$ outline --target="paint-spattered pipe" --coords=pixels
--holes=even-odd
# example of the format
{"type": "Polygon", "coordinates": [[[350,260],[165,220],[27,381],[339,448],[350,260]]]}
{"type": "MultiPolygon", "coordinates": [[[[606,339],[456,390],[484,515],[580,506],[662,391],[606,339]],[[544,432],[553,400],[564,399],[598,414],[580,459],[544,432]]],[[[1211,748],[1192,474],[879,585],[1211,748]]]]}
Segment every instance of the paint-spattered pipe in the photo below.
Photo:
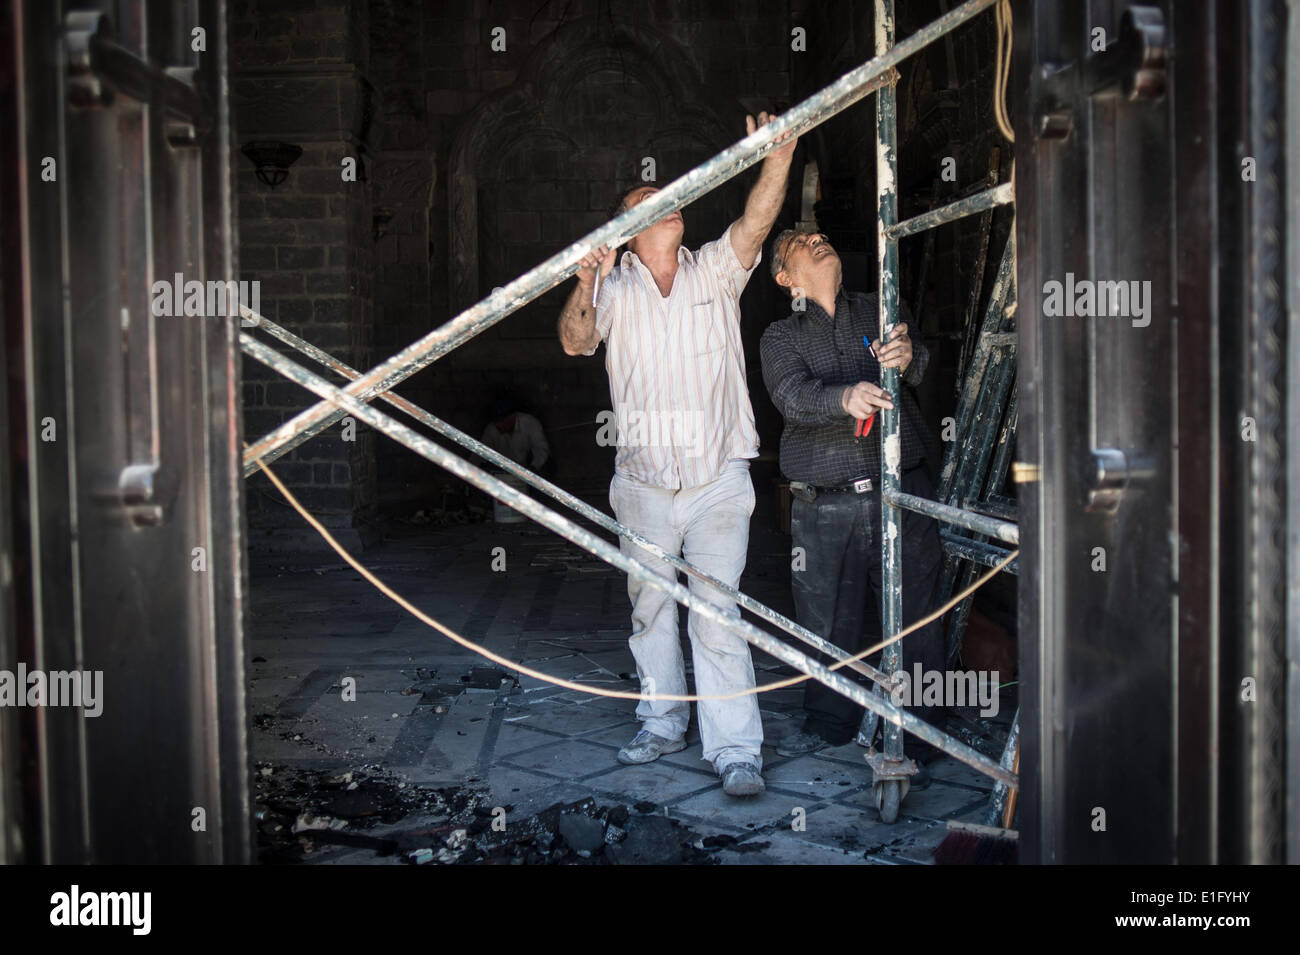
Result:
{"type": "MultiPolygon", "coordinates": [[[[368,402],[479,334],[576,273],[582,258],[602,245],[614,249],[649,226],[714,189],[761,160],[787,132],[800,135],[896,79],[896,65],[995,4],[996,0],[970,0],[853,70],[651,196],[579,240],[361,376],[343,390],[368,402]]],[[[244,453],[245,475],[253,473],[259,460],[273,460],[338,421],[344,414],[328,402],[321,402],[301,413],[252,444],[244,453]]]]}
{"type": "Polygon", "coordinates": [[[886,719],[891,727],[898,725],[981,772],[1018,789],[1018,777],[981,754],[841,674],[832,671],[806,655],[692,593],[688,587],[664,577],[629,556],[610,543],[404,425],[316,375],[245,333],[241,333],[241,349],[247,354],[288,379],[309,390],[387,436],[641,582],[660,590],[691,610],[728,629],[755,646],[886,719]]]}

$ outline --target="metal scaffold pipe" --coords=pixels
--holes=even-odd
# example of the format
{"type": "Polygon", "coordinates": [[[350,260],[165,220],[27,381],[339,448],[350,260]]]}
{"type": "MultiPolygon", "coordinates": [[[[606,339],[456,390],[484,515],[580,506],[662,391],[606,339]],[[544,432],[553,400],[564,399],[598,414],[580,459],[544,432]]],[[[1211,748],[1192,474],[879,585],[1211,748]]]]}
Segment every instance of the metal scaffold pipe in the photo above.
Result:
{"type": "MultiPolygon", "coordinates": [[[[879,336],[881,343],[889,342],[899,318],[899,241],[888,233],[897,222],[897,191],[898,187],[896,89],[892,83],[876,94],[876,152],[879,336]]],[[[882,626],[884,633],[897,633],[902,627],[902,513],[888,496],[899,491],[901,475],[900,376],[897,367],[881,368],[880,386],[888,393],[894,405],[882,412],[880,440],[881,494],[881,588],[882,626]]],[[[875,0],[875,48],[878,59],[894,48],[894,0],[875,0]]],[[[892,763],[903,760],[902,731],[892,722],[884,727],[884,758],[892,763]]],[[[894,643],[882,652],[881,665],[887,674],[897,673],[902,667],[901,647],[894,643]]]]}
{"type": "Polygon", "coordinates": [[[392,439],[641,582],[662,591],[681,604],[741,636],[744,640],[887,720],[890,727],[899,726],[986,775],[1018,789],[1018,777],[981,754],[845,676],[835,672],[735,615],[727,612],[696,595],[676,580],[669,580],[624,553],[620,549],[408,427],[316,375],[243,332],[240,345],[244,353],[392,439]]]}
{"type": "MultiPolygon", "coordinates": [[[[652,224],[721,185],[762,159],[786,133],[801,135],[876,90],[893,86],[897,64],[995,4],[996,0],[969,0],[839,79],[622,214],[566,248],[364,374],[343,390],[368,402],[492,326],[577,272],[581,258],[602,245],[614,248],[652,224]]],[[[251,474],[260,461],[272,461],[342,418],[345,413],[324,400],[304,411],[252,444],[244,453],[244,474],[251,474]]]]}
{"type": "Polygon", "coordinates": [[[1014,202],[1014,188],[1012,183],[1005,183],[903,221],[887,229],[885,234],[892,239],[899,239],[1002,205],[1014,202]]]}
{"type": "MultiPolygon", "coordinates": [[[[744,608],[807,644],[839,661],[848,659],[851,655],[797,623],[668,551],[568,492],[405,399],[387,392],[380,398],[442,435],[556,500],[584,518],[636,545],[692,577],[717,589],[744,608]]],[[[361,374],[323,350],[241,305],[241,316],[256,321],[257,327],[349,380],[355,380],[361,374]]],[[[845,665],[880,684],[890,683],[886,675],[863,661],[854,661],[845,665]]]]}
{"type": "Polygon", "coordinates": [[[1007,543],[1019,544],[1018,526],[1012,522],[982,515],[906,493],[885,489],[881,495],[889,504],[906,509],[982,534],[994,537],[1007,543]]]}

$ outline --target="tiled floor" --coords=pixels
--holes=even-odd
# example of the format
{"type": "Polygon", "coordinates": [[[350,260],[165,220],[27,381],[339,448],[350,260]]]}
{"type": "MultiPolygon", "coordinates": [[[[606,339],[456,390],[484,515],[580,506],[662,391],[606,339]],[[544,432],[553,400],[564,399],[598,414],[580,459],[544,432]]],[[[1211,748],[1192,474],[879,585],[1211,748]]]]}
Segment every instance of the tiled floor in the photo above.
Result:
{"type": "MultiPolygon", "coordinates": [[[[908,794],[896,824],[882,824],[872,799],[865,750],[853,744],[794,759],[780,758],[770,744],[798,728],[799,686],[762,695],[766,794],[742,801],[722,794],[718,778],[702,759],[694,723],[686,750],[644,766],[622,767],[615,753],[637,730],[632,703],[568,691],[526,676],[494,686],[468,686],[462,679],[484,661],[412,618],[331,555],[311,558],[254,558],[252,570],[252,697],[254,758],[259,765],[340,772],[377,765],[417,787],[472,787],[516,816],[591,795],[602,805],[648,803],[702,836],[728,834],[762,849],[718,852],[721,862],[736,864],[835,863],[927,864],[949,818],[978,819],[988,799],[989,780],[950,758],[932,763],[933,786],[908,794]]],[[[361,555],[363,562],[405,597],[465,636],[541,671],[588,684],[635,691],[634,664],[626,643],[628,607],[624,576],[534,526],[487,524],[405,533],[361,555]],[[506,570],[493,572],[494,548],[504,548],[506,570]]],[[[788,539],[755,529],[743,590],[789,614],[788,539]]],[[[967,742],[994,756],[1013,710],[1005,704],[996,719],[972,721],[973,711],[949,726],[967,742]]],[[[365,849],[335,847],[313,854],[314,862],[379,862],[365,849]]],[[[764,654],[754,654],[760,684],[792,672],[764,654]]]]}

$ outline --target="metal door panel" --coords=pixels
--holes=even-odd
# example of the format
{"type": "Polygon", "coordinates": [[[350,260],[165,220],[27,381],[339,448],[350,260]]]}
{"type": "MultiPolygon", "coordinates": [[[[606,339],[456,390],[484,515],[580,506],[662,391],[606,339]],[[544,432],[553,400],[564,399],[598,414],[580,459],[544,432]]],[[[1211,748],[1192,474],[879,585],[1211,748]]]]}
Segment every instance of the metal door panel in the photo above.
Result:
{"type": "Polygon", "coordinates": [[[11,274],[27,291],[24,313],[5,312],[10,336],[29,356],[26,436],[33,452],[29,482],[39,495],[14,551],[29,545],[40,569],[29,577],[34,613],[29,649],[39,666],[103,671],[104,710],[97,719],[58,709],[41,710],[23,729],[40,756],[4,766],[29,775],[22,822],[26,858],[50,861],[247,862],[250,846],[244,691],[242,510],[234,318],[152,315],[153,281],[233,279],[230,212],[229,125],[225,86],[225,7],[219,2],[168,4],[136,1],[113,4],[113,19],[60,13],[42,4],[18,4],[13,42],[36,59],[21,76],[21,126],[33,134],[24,157],[58,156],[58,185],[28,180],[15,198],[28,213],[29,266],[11,274]],[[60,440],[47,446],[31,439],[33,421],[52,413],[60,425],[60,440]],[[206,29],[206,52],[189,49],[192,27],[206,29]]]}
{"type": "Polygon", "coordinates": [[[1278,861],[1281,824],[1281,614],[1280,549],[1260,526],[1259,513],[1280,526],[1278,447],[1285,429],[1260,376],[1277,349],[1280,320],[1266,291],[1281,285],[1272,211],[1282,207],[1266,127],[1278,125],[1279,105],[1260,80],[1279,70],[1278,3],[1187,2],[1146,5],[1017,3],[1014,62],[1027,93],[1016,107],[1022,418],[1021,460],[1039,466],[1038,481],[1022,485],[1025,551],[1022,558],[1021,655],[1029,691],[1023,710],[1027,781],[1023,805],[1024,859],[1048,862],[1163,862],[1278,861]],[[1150,281],[1150,320],[1045,315],[1045,282],[1065,280],[1068,272],[1078,279],[1150,281]],[[1243,189],[1239,160],[1246,142],[1258,149],[1263,190],[1243,189]],[[1269,437],[1254,445],[1240,440],[1241,417],[1248,406],[1268,418],[1269,437]],[[1248,674],[1260,680],[1259,706],[1241,706],[1239,683],[1248,674]],[[1147,46],[1124,45],[1124,17],[1147,28],[1147,46]],[[1089,49],[1097,27],[1107,30],[1107,52],[1089,49]]]}

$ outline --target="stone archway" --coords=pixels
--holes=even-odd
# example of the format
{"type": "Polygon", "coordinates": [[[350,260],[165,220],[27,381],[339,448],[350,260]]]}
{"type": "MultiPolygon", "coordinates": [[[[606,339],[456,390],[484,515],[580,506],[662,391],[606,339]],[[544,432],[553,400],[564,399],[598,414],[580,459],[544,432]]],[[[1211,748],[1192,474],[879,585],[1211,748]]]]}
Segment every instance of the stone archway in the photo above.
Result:
{"type": "MultiPolygon", "coordinates": [[[[654,157],[658,182],[664,184],[737,138],[736,119],[725,120],[716,113],[691,58],[671,39],[655,31],[612,28],[592,17],[561,24],[538,48],[514,84],[485,99],[463,123],[453,143],[449,166],[449,228],[448,271],[451,312],[456,313],[482,298],[493,285],[507,281],[606,220],[609,204],[620,189],[636,183],[642,157],[654,157]]],[[[740,211],[734,197],[719,192],[698,203],[698,230],[688,215],[688,243],[707,241],[740,211]]],[[[554,307],[548,296],[538,303],[545,312],[554,307]]],[[[543,326],[524,315],[518,324],[543,326]]]]}

